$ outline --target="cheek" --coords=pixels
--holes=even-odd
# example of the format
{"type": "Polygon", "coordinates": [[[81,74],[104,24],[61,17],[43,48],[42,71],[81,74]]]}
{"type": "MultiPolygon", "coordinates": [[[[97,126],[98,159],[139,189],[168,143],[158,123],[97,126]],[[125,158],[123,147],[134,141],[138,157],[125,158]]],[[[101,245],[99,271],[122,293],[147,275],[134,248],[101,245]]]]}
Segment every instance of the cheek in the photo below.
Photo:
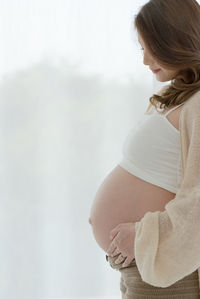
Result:
{"type": "Polygon", "coordinates": [[[169,80],[173,78],[175,76],[175,72],[173,71],[169,71],[163,70],[161,73],[161,75],[167,79],[169,79],[169,80]]]}
{"type": "Polygon", "coordinates": [[[167,71],[166,74],[167,75],[170,77],[174,77],[176,73],[175,71],[167,71]]]}

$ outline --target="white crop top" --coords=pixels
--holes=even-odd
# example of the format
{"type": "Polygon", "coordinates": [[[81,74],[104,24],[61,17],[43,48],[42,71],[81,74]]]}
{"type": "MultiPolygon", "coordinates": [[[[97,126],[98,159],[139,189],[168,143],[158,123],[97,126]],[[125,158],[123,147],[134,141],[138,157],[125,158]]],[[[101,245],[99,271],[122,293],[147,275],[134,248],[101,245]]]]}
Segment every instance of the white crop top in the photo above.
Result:
{"type": "Polygon", "coordinates": [[[180,185],[181,167],[179,131],[172,125],[166,117],[169,113],[184,103],[175,106],[164,114],[157,112],[155,108],[153,113],[149,114],[145,113],[128,135],[123,146],[123,157],[119,165],[129,172],[143,180],[168,190],[171,192],[176,193],[180,185]]]}

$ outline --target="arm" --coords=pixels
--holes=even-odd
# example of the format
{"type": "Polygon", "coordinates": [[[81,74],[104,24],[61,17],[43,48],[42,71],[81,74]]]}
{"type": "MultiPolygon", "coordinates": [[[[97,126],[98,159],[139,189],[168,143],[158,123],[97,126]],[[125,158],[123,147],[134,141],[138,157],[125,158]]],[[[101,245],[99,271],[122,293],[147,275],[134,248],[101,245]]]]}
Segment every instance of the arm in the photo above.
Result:
{"type": "Polygon", "coordinates": [[[149,212],[144,215],[140,222],[136,222],[135,227],[135,236],[134,251],[137,266],[143,280],[152,285],[159,287],[167,287],[191,273],[200,267],[200,134],[200,93],[198,92],[185,103],[180,115],[179,125],[180,131],[181,154],[182,166],[182,178],[181,185],[174,199],[167,204],[164,212],[149,212]]]}

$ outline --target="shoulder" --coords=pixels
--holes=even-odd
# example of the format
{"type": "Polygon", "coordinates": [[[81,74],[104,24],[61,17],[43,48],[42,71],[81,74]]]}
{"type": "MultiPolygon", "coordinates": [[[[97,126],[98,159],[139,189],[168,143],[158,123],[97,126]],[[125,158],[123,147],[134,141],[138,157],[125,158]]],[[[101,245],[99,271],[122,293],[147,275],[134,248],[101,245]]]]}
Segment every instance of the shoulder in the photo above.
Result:
{"type": "Polygon", "coordinates": [[[186,116],[195,117],[193,116],[198,115],[200,118],[200,91],[198,91],[194,94],[184,103],[183,108],[181,114],[183,116],[184,116],[188,115],[186,116]]]}
{"type": "Polygon", "coordinates": [[[198,91],[191,96],[186,102],[185,105],[188,106],[192,106],[194,104],[199,104],[200,100],[200,90],[198,91]]]}
{"type": "Polygon", "coordinates": [[[187,134],[188,136],[195,133],[194,132],[194,131],[199,133],[200,129],[200,91],[198,91],[187,100],[183,106],[183,107],[180,114],[179,126],[181,134],[182,135],[187,134]]]}

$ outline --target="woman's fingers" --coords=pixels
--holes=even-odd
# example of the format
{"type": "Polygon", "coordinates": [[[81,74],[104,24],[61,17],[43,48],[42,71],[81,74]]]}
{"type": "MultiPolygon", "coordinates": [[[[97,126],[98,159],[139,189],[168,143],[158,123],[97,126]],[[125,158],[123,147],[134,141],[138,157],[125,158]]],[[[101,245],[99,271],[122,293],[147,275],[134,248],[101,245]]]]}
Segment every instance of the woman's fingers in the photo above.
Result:
{"type": "Polygon", "coordinates": [[[117,248],[114,242],[112,242],[109,246],[107,250],[107,254],[111,256],[117,248]]]}
{"type": "Polygon", "coordinates": [[[124,267],[128,267],[133,260],[135,258],[131,257],[127,257],[122,266],[124,267]]]}
{"type": "Polygon", "coordinates": [[[111,241],[112,240],[115,239],[119,231],[115,230],[114,229],[112,232],[111,231],[109,236],[111,241]]]}
{"type": "Polygon", "coordinates": [[[126,258],[127,257],[124,257],[121,253],[115,261],[115,264],[119,264],[123,262],[126,258]]]}
{"type": "Polygon", "coordinates": [[[120,252],[121,251],[117,248],[115,248],[115,249],[111,255],[111,257],[113,257],[117,256],[120,252]]]}

